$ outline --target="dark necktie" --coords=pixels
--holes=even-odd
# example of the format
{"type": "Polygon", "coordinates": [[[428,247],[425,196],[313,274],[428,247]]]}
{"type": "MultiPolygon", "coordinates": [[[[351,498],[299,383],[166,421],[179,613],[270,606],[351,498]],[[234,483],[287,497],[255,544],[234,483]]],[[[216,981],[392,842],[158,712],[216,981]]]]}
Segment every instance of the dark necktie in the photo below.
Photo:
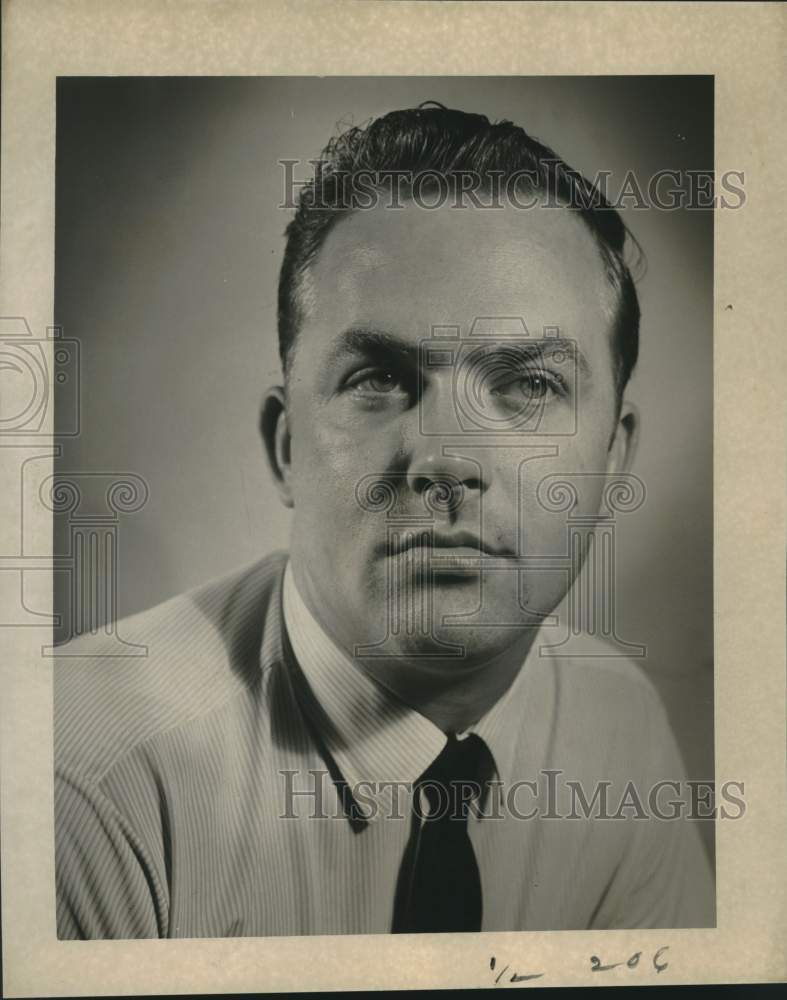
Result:
{"type": "Polygon", "coordinates": [[[480,873],[468,832],[467,819],[470,799],[480,795],[482,778],[488,774],[490,755],[482,739],[473,733],[460,740],[451,733],[442,752],[415,783],[413,795],[413,830],[403,857],[395,897],[392,933],[415,933],[477,931],[481,928],[482,904],[480,873]]]}

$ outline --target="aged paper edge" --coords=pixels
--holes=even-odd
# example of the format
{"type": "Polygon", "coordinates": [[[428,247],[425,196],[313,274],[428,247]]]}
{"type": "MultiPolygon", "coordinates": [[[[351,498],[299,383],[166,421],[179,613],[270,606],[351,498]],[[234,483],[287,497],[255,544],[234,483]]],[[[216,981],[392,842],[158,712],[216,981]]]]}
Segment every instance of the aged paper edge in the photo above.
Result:
{"type": "MultiPolygon", "coordinates": [[[[58,942],[55,937],[52,840],[51,669],[41,657],[42,629],[6,629],[2,670],[2,856],[4,991],[8,997],[491,986],[490,957],[518,972],[543,971],[536,985],[600,984],[588,957],[614,963],[642,951],[638,969],[618,968],[604,975],[603,984],[775,981],[787,976],[784,843],[787,839],[784,754],[785,711],[784,632],[784,429],[777,423],[784,373],[780,219],[784,141],[777,128],[783,89],[784,7],[764,4],[563,4],[369,3],[359,0],[267,0],[263,3],[66,0],[5,0],[3,14],[1,316],[23,316],[38,335],[53,323],[55,84],[57,75],[576,75],[713,74],[716,88],[716,168],[746,171],[747,206],[738,212],[717,213],[715,235],[715,474],[716,778],[746,781],[746,819],[717,826],[717,928],[698,930],[504,933],[411,938],[389,935],[218,940],[58,942]],[[657,974],[649,956],[668,945],[669,966],[657,974]]],[[[35,607],[51,608],[51,587],[41,572],[35,607]]],[[[48,533],[36,551],[52,550],[48,533]]]]}

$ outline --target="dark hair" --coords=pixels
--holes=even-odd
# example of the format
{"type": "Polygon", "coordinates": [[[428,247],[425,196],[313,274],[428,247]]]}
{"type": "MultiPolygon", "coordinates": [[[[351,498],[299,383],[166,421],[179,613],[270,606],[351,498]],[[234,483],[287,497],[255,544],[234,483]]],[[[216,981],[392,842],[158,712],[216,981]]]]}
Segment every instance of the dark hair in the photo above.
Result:
{"type": "Polygon", "coordinates": [[[279,279],[278,302],[279,350],[285,375],[302,317],[301,282],[335,222],[361,205],[354,183],[362,174],[365,184],[380,190],[397,177],[399,193],[407,199],[420,179],[434,185],[435,180],[456,186],[464,174],[478,178],[483,191],[499,190],[499,185],[513,180],[516,189],[547,196],[577,212],[594,235],[610,283],[616,291],[618,300],[612,335],[618,403],[638,357],[640,309],[632,277],[624,257],[627,234],[639,249],[617,211],[611,207],[602,192],[545,146],[509,121],[490,122],[486,116],[446,108],[433,101],[415,108],[391,112],[363,127],[351,127],[330,141],[315,164],[314,177],[301,188],[295,216],[286,228],[286,246],[279,279]]]}

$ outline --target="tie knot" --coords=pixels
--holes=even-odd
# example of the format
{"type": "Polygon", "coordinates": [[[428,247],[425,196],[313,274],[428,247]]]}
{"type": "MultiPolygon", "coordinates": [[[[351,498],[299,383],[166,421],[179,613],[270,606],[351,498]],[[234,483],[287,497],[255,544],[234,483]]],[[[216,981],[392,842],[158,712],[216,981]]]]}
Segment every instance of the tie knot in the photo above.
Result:
{"type": "Polygon", "coordinates": [[[438,756],[416,782],[416,805],[424,820],[437,821],[449,819],[466,820],[470,802],[479,799],[483,790],[483,781],[489,774],[489,752],[483,740],[474,733],[460,739],[449,733],[446,745],[438,756]],[[426,800],[427,808],[422,807],[421,796],[426,800]]]}

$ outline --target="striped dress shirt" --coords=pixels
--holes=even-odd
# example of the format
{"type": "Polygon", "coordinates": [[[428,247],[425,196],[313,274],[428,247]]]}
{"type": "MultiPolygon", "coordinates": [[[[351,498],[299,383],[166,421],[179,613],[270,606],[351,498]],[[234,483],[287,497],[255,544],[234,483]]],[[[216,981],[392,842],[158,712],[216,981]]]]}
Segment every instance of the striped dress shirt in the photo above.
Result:
{"type": "MultiPolygon", "coordinates": [[[[426,718],[396,699],[331,642],[300,598],[284,553],[278,553],[119,623],[120,636],[147,647],[146,657],[117,658],[102,635],[84,636],[62,647],[55,665],[55,827],[58,937],[64,938],[216,937],[390,932],[397,875],[411,829],[411,786],[446,744],[446,736],[426,718]]],[[[647,808],[649,790],[659,781],[681,781],[685,773],[659,698],[637,667],[596,648],[586,659],[542,656],[537,639],[516,679],[502,698],[470,730],[484,739],[495,765],[491,791],[467,827],[481,873],[484,930],[501,930],[713,926],[713,879],[694,821],[643,817],[636,807],[618,809],[632,785],[647,808]],[[576,787],[588,799],[605,782],[610,817],[577,810],[576,787]]],[[[678,799],[672,787],[660,804],[678,799]]]]}

